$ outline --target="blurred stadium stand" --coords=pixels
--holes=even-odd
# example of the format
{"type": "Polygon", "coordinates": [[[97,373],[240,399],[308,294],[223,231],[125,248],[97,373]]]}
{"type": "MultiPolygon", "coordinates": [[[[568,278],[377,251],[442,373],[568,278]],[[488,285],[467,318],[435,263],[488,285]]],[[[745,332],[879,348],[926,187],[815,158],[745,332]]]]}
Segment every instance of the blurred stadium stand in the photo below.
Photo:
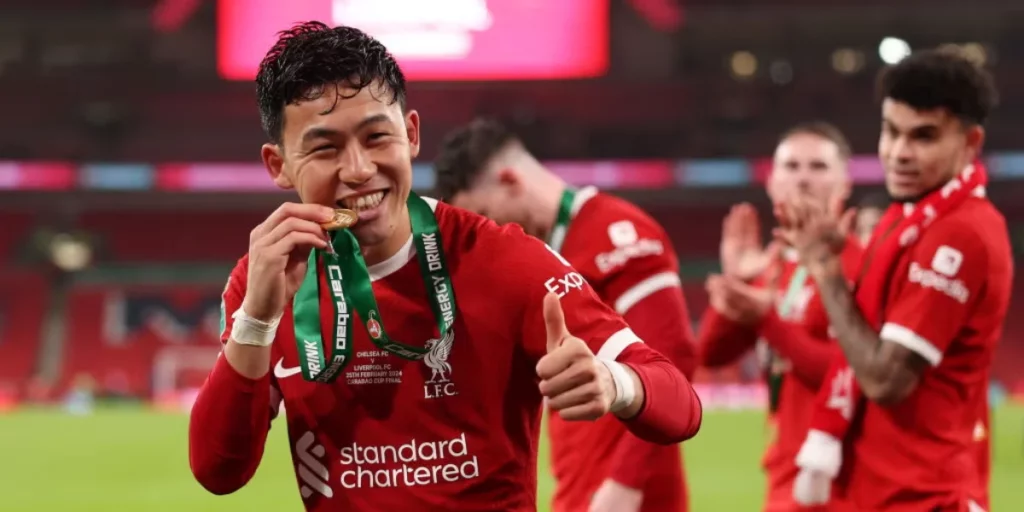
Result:
{"type": "MultiPolygon", "coordinates": [[[[104,395],[152,398],[200,382],[215,354],[219,298],[228,270],[246,250],[248,231],[289,194],[275,192],[257,160],[262,136],[251,81],[225,81],[217,73],[217,1],[102,1],[54,0],[45,3],[7,0],[0,15],[0,97],[5,98],[0,143],[0,396],[54,400],[86,374],[104,395]]],[[[879,185],[880,172],[873,156],[879,120],[871,86],[882,64],[877,46],[884,37],[897,37],[918,48],[955,43],[985,62],[996,76],[1005,100],[989,126],[989,163],[997,181],[991,194],[1009,218],[1019,259],[1024,241],[1024,155],[1024,101],[1015,92],[1024,86],[1024,12],[1012,1],[786,1],[635,0],[610,2],[609,70],[605,77],[576,80],[411,83],[409,103],[424,117],[424,153],[416,170],[417,188],[428,191],[433,182],[429,162],[445,131],[482,113],[510,120],[533,150],[576,184],[594,183],[642,204],[668,228],[681,258],[691,312],[698,319],[706,303],[702,278],[716,266],[721,219],[730,204],[750,199],[768,214],[761,186],[778,132],[802,120],[827,119],[844,128],[860,156],[854,168],[861,194],[879,185]],[[677,3],[682,13],[680,29],[665,29],[643,4],[677,3]],[[928,18],[914,14],[927,5],[928,18]]],[[[1018,278],[1016,298],[994,369],[994,378],[1024,392],[1017,361],[1024,360],[1024,281],[1018,278]]],[[[719,373],[701,373],[702,381],[758,381],[757,370],[742,366],[719,373]]]]}

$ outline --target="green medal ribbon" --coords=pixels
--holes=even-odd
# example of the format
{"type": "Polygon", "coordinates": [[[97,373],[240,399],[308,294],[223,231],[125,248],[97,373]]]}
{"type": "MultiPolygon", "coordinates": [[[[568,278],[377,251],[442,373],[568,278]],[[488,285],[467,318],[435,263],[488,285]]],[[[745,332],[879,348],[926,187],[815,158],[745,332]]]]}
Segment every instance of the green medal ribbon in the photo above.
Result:
{"type": "MultiPolygon", "coordinates": [[[[808,276],[808,270],[802,265],[797,267],[791,279],[785,295],[777,310],[780,317],[787,319],[798,294],[803,288],[808,276]]],[[[781,372],[774,372],[774,364],[779,358],[773,349],[769,348],[767,360],[768,374],[767,379],[769,394],[769,410],[773,412],[777,410],[779,403],[780,395],[784,374],[781,372]]]]}
{"type": "MultiPolygon", "coordinates": [[[[389,337],[384,328],[368,270],[355,237],[348,229],[332,233],[331,250],[311,250],[304,280],[295,296],[293,306],[296,344],[303,376],[309,382],[332,383],[351,358],[352,318],[349,306],[354,309],[373,343],[381,349],[406,359],[415,360],[424,358],[439,341],[433,340],[423,347],[405,344],[389,337]],[[320,287],[318,262],[322,258],[325,271],[335,320],[332,336],[331,351],[327,353],[320,327],[320,287]]],[[[444,257],[442,239],[436,218],[429,204],[414,193],[410,193],[407,203],[418,262],[439,332],[439,340],[445,339],[456,316],[456,303],[449,270],[444,257]]]]}
{"type": "Polygon", "coordinates": [[[567,233],[569,224],[572,219],[572,208],[576,198],[577,190],[566,186],[561,198],[555,225],[552,230],[549,243],[550,247],[557,252],[559,252],[567,233]]]}

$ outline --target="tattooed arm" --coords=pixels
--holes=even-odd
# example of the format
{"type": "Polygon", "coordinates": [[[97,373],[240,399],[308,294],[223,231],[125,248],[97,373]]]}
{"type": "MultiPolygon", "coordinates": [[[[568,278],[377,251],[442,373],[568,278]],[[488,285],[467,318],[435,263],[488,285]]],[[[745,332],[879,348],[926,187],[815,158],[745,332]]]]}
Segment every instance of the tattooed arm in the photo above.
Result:
{"type": "Polygon", "coordinates": [[[818,287],[819,293],[828,315],[830,323],[838,342],[864,393],[869,399],[882,405],[890,405],[900,402],[912,392],[928,363],[921,355],[900,343],[887,341],[868,325],[860,311],[844,276],[839,257],[834,255],[818,259],[807,267],[818,287]]]}

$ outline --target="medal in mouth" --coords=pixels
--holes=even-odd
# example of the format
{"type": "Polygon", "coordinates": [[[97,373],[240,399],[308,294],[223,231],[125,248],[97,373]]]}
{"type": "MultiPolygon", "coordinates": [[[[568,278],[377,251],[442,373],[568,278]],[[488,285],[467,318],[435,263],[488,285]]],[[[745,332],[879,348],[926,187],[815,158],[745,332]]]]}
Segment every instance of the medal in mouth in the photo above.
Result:
{"type": "Polygon", "coordinates": [[[329,232],[349,228],[355,224],[358,220],[358,214],[352,210],[346,209],[334,209],[334,217],[329,221],[321,224],[321,226],[324,230],[329,232]]]}

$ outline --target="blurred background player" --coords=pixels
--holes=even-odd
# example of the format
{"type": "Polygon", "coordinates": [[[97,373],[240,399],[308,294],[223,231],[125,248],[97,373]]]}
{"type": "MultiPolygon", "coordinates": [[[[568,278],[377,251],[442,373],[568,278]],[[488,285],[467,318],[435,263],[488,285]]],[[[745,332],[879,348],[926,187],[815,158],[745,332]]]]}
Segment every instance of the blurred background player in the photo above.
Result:
{"type": "MultiPolygon", "coordinates": [[[[979,479],[977,504],[988,511],[990,505],[989,494],[989,487],[991,476],[991,446],[989,429],[991,424],[991,410],[987,398],[979,404],[979,411],[972,437],[979,474],[979,479]]],[[[889,207],[891,200],[886,192],[867,194],[858,203],[855,228],[857,237],[865,247],[882,216],[889,207]]]]}
{"type": "MultiPolygon", "coordinates": [[[[806,434],[814,398],[837,348],[827,340],[828,322],[814,286],[803,266],[799,265],[793,249],[774,242],[765,248],[761,240],[761,227],[754,205],[743,203],[733,207],[724,221],[721,244],[722,274],[708,277],[709,307],[703,315],[698,341],[702,365],[712,367],[732,364],[760,341],[769,387],[771,419],[775,427],[775,436],[763,459],[768,486],[764,510],[774,512],[804,510],[792,500],[792,486],[798,470],[793,460],[806,434]]],[[[767,182],[767,194],[774,204],[800,194],[823,204],[831,197],[847,198],[851,187],[847,170],[850,151],[845,138],[838,128],[821,121],[797,125],[782,136],[775,152],[772,170],[767,182]]],[[[844,267],[852,276],[860,260],[859,243],[851,237],[847,242],[842,256],[844,267]]]]}
{"type": "Polygon", "coordinates": [[[886,193],[872,193],[865,196],[858,202],[856,214],[855,227],[855,235],[864,247],[867,245],[872,234],[883,214],[889,206],[891,201],[886,193]]]}
{"type": "MultiPolygon", "coordinates": [[[[691,326],[678,274],[678,263],[674,249],[662,228],[639,208],[619,198],[598,192],[594,187],[575,189],[547,170],[505,126],[491,119],[478,119],[446,136],[436,163],[438,195],[457,206],[486,215],[500,224],[517,223],[528,233],[546,241],[578,270],[604,301],[622,315],[638,335],[670,358],[687,375],[692,376],[695,365],[691,326]]],[[[560,512],[597,511],[621,512],[648,511],[678,511],[686,509],[686,490],[679,446],[659,446],[640,440],[614,421],[601,420],[592,424],[570,423],[551,413],[549,423],[556,488],[553,510],[560,512]]]]}
{"type": "Polygon", "coordinates": [[[985,139],[984,125],[998,98],[991,76],[958,53],[932,50],[919,52],[884,70],[879,81],[882,127],[878,146],[888,192],[893,201],[875,231],[852,294],[833,241],[841,235],[838,207],[824,208],[796,199],[785,204],[782,233],[798,250],[817,285],[842,354],[831,370],[816,404],[810,432],[799,456],[801,500],[818,501],[831,486],[822,476],[835,478],[837,492],[854,509],[916,512],[982,510],[981,502],[987,497],[987,467],[979,468],[977,435],[980,411],[986,409],[990,368],[1009,305],[1013,275],[1012,254],[1005,219],[987,198],[987,171],[979,159],[985,139]]]}

